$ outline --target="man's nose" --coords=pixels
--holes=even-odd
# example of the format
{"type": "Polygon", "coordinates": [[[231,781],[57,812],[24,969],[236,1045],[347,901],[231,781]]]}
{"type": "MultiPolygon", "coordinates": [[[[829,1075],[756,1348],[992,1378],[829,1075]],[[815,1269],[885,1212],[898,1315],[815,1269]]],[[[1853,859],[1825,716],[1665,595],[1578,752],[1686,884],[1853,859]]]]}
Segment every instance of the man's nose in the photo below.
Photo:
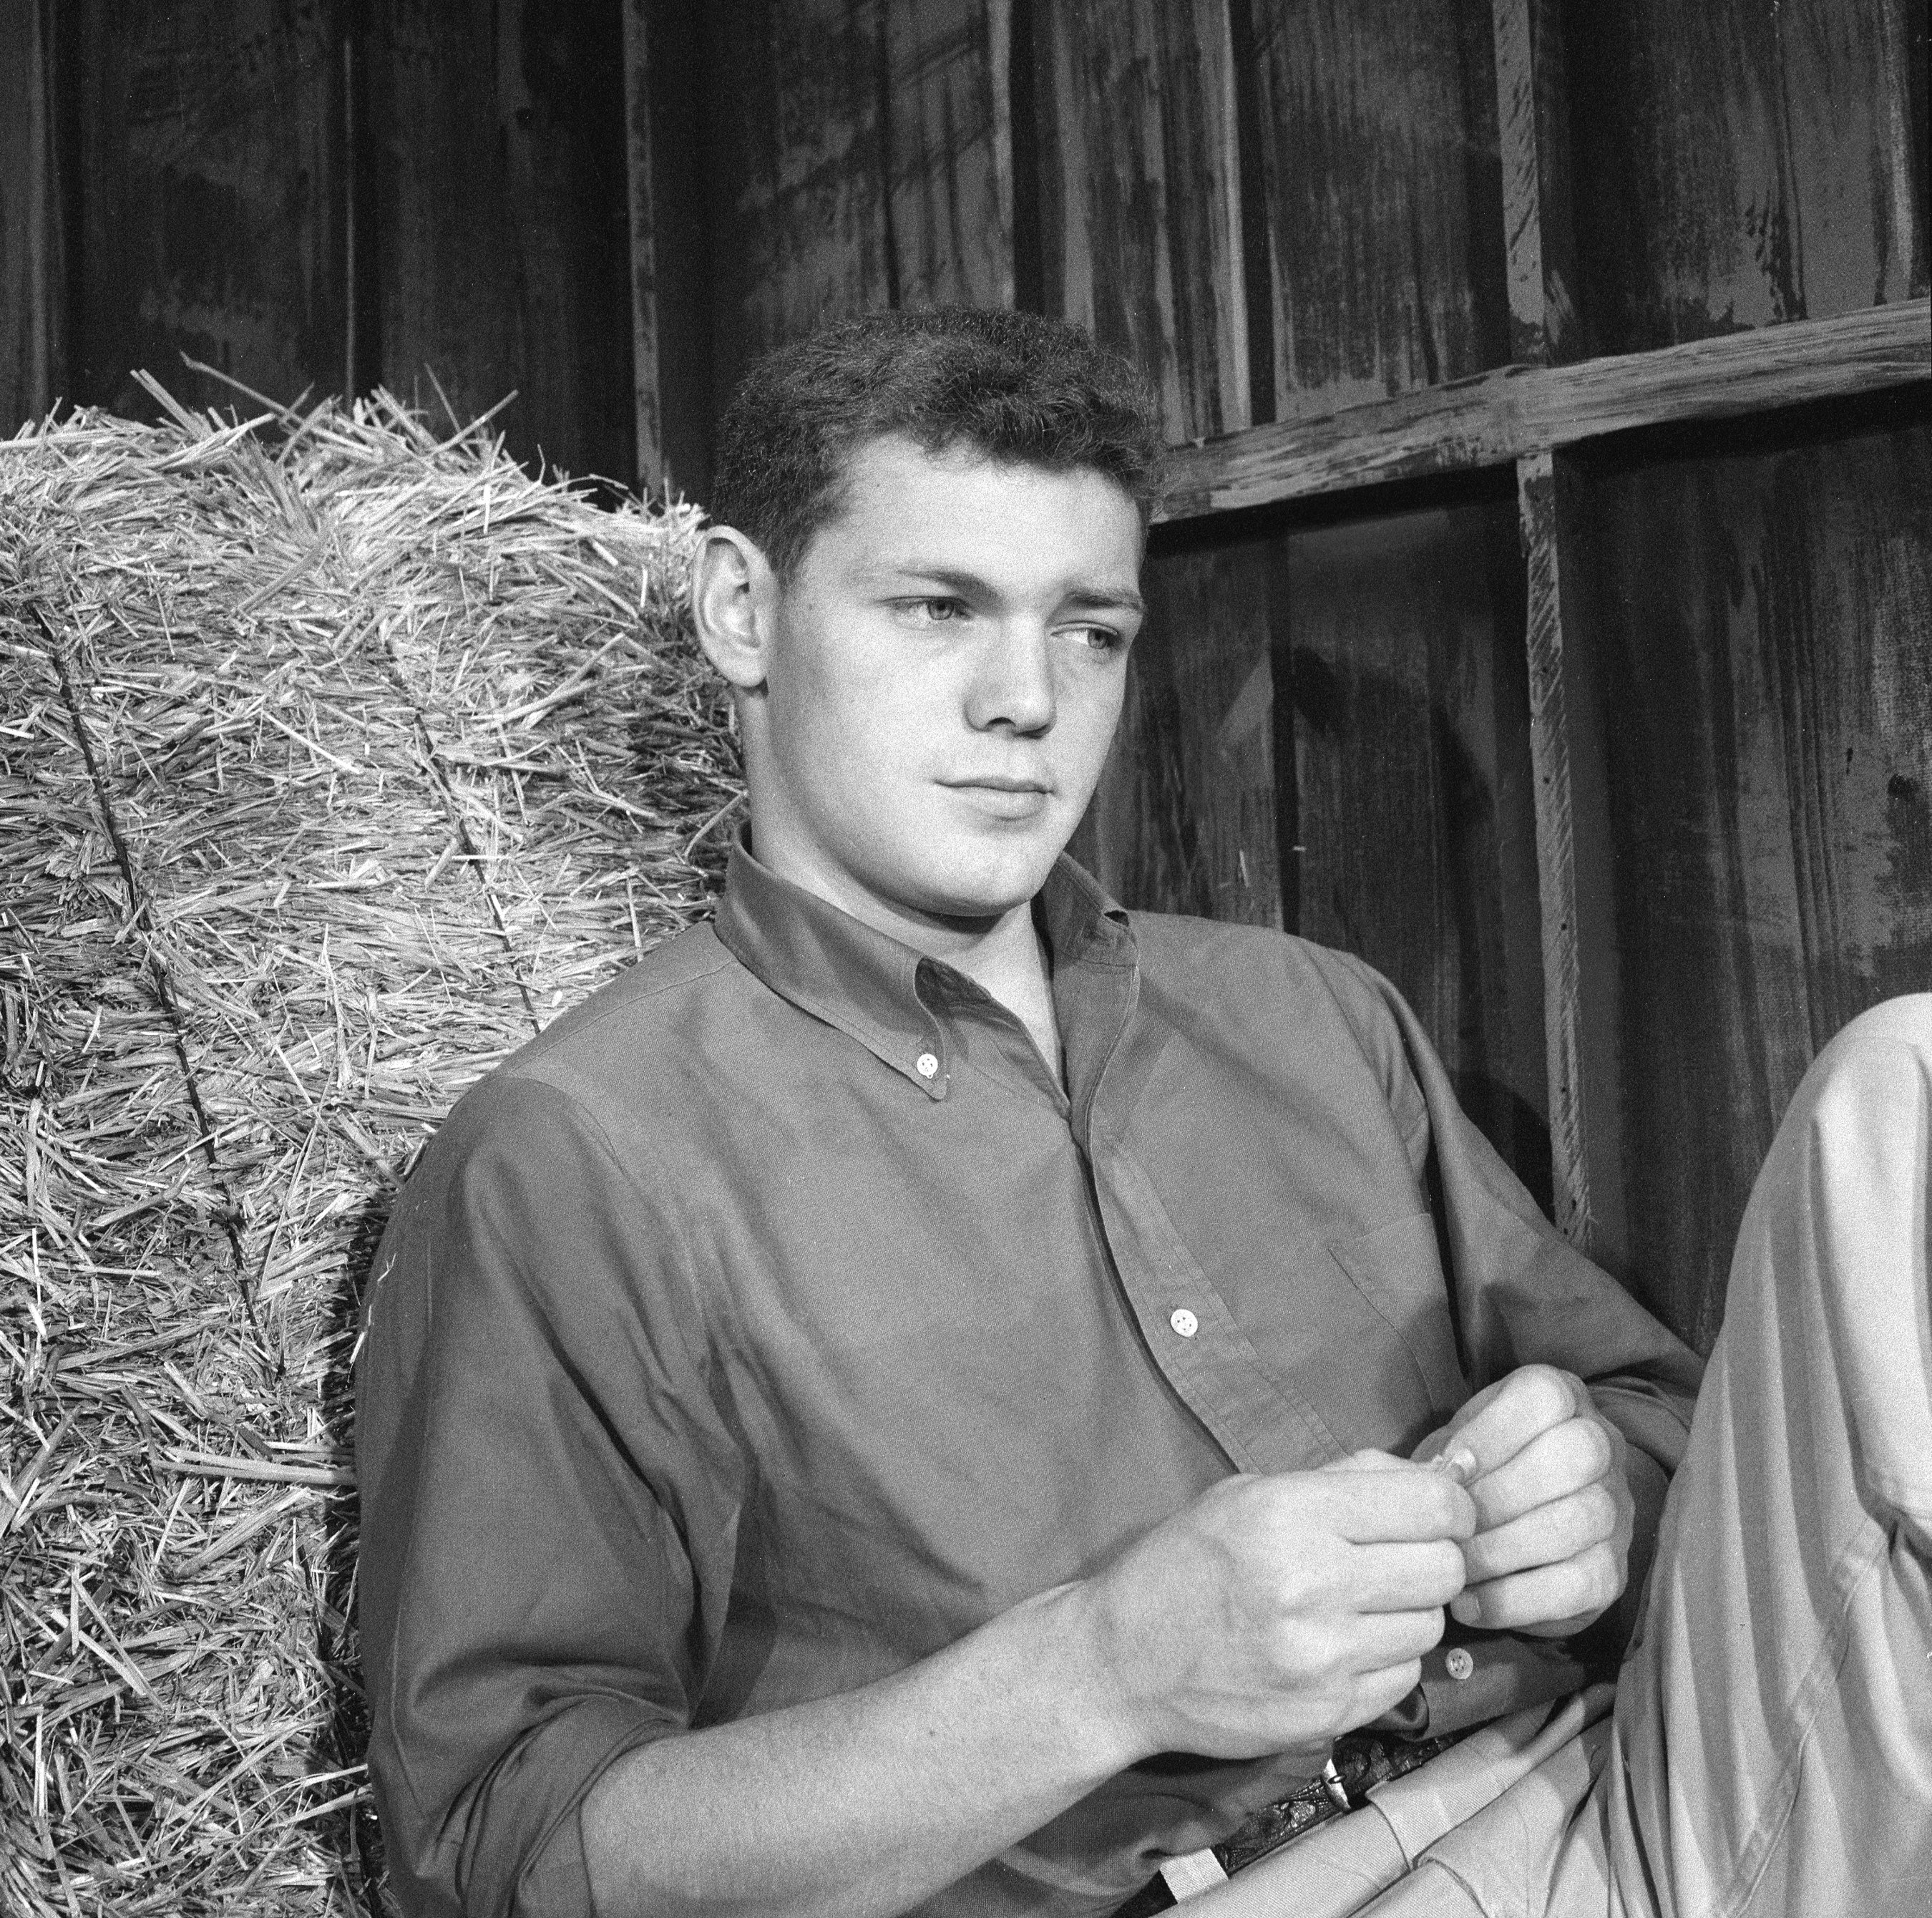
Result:
{"type": "Polygon", "coordinates": [[[1039,733],[1052,726],[1055,713],[1055,694],[1050,636],[1043,624],[1031,621],[1004,622],[989,635],[977,660],[968,694],[968,718],[974,728],[983,730],[1004,725],[1021,733],[1039,733]]]}

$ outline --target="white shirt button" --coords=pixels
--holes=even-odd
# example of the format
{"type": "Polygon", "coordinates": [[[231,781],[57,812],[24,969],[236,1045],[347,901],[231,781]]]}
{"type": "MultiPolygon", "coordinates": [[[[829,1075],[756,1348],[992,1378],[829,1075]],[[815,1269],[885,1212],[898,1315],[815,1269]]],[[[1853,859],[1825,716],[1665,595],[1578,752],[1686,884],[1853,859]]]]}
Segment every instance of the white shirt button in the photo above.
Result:
{"type": "Polygon", "coordinates": [[[939,1069],[939,1061],[936,1055],[928,1052],[920,1054],[915,1062],[915,1069],[921,1076],[929,1080],[935,1076],[939,1069]]]}
{"type": "Polygon", "coordinates": [[[1175,1309],[1171,1314],[1169,1322],[1173,1331],[1183,1338],[1192,1338],[1198,1331],[1199,1322],[1196,1315],[1186,1307],[1175,1309]]]}
{"type": "Polygon", "coordinates": [[[1445,1658],[1445,1668],[1448,1676],[1457,1683],[1466,1682],[1472,1676],[1474,1668],[1474,1660],[1472,1653],[1465,1647],[1457,1646],[1448,1650],[1445,1658]]]}

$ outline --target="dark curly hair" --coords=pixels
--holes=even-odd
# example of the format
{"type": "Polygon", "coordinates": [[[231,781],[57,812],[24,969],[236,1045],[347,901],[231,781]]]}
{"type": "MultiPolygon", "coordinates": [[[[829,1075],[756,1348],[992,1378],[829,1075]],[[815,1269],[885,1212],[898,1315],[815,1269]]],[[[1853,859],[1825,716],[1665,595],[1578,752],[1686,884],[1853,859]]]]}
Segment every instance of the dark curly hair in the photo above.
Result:
{"type": "Polygon", "coordinates": [[[814,533],[841,512],[845,461],[860,444],[885,434],[906,434],[930,452],[968,448],[990,459],[1057,471],[1094,470],[1115,482],[1137,505],[1144,529],[1159,496],[1163,440],[1157,401],[1135,368],[1071,324],[1033,314],[940,307],[874,313],[828,326],[761,357],[741,380],[720,422],[710,509],[715,522],[736,527],[758,545],[781,579],[789,581],[814,533]]]}

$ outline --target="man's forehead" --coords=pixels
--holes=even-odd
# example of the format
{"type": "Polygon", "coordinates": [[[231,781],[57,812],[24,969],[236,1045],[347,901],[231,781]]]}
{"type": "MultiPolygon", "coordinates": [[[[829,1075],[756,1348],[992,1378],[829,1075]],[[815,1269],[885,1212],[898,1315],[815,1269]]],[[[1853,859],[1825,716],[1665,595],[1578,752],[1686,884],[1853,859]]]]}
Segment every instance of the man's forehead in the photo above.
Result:
{"type": "Polygon", "coordinates": [[[1083,573],[1098,569],[1113,586],[1132,587],[1143,542],[1139,510],[1126,490],[1110,476],[1090,467],[1058,468],[990,455],[974,446],[952,445],[931,452],[908,437],[892,434],[860,443],[845,461],[836,509],[820,531],[846,550],[848,563],[925,569],[960,564],[976,550],[988,555],[1014,538],[1048,534],[1079,551],[1083,573]]]}

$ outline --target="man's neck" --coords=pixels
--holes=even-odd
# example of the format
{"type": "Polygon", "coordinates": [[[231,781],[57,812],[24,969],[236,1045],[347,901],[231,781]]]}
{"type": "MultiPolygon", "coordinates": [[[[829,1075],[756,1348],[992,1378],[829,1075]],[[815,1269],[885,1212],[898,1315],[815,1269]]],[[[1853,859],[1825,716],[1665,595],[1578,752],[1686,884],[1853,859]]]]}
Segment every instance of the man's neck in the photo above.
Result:
{"type": "Polygon", "coordinates": [[[953,968],[970,978],[1020,1021],[1054,1076],[1063,1079],[1061,1049],[1053,1003],[1046,945],[1036,926],[1032,901],[1023,902],[994,918],[982,920],[939,920],[908,912],[894,912],[874,899],[854,894],[806,858],[788,858],[782,842],[764,851],[754,832],[754,854],[783,877],[874,929],[953,968]]]}
{"type": "Polygon", "coordinates": [[[1064,1080],[1061,1048],[1053,1001],[1047,953],[1030,903],[1003,917],[995,932],[968,953],[938,955],[971,979],[1020,1020],[1054,1077],[1064,1080]]]}

